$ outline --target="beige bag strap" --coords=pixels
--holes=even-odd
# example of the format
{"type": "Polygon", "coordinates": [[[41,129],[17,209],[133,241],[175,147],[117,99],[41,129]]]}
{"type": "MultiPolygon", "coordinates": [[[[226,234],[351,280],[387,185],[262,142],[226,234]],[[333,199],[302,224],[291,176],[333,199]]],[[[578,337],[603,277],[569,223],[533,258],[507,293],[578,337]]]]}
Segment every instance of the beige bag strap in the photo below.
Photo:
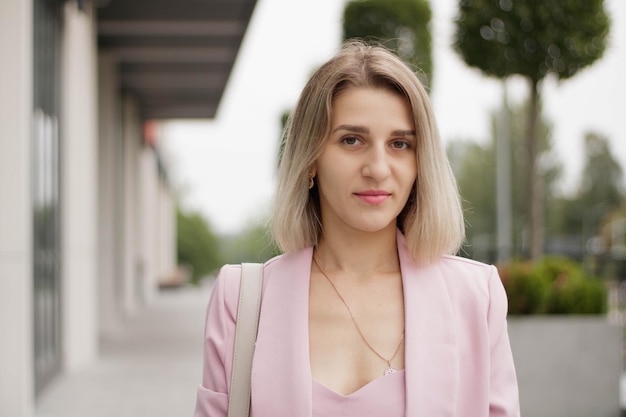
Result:
{"type": "Polygon", "coordinates": [[[241,281],[240,286],[233,359],[229,397],[228,417],[248,417],[249,413],[251,389],[251,371],[257,333],[261,300],[263,273],[263,264],[253,263],[242,263],[241,281]]]}

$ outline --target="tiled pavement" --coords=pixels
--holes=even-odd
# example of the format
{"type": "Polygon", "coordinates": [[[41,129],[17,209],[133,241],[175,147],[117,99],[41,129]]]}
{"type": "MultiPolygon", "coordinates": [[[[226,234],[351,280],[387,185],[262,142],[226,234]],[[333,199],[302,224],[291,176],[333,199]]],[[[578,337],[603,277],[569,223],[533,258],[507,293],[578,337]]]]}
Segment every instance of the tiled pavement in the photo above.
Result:
{"type": "Polygon", "coordinates": [[[160,292],[154,301],[131,317],[115,335],[109,335],[101,341],[101,353],[97,362],[79,371],[62,375],[43,392],[36,404],[36,417],[191,417],[194,411],[196,387],[200,381],[202,362],[202,339],[205,307],[211,289],[209,284],[199,288],[181,288],[160,292]]]}

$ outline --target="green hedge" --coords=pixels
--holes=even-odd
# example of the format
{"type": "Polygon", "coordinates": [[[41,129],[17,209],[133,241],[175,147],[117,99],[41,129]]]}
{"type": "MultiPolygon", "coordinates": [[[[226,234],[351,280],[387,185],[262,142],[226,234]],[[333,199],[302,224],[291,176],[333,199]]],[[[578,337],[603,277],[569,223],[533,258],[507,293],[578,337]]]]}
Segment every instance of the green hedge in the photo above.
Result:
{"type": "Polygon", "coordinates": [[[507,292],[509,304],[509,314],[514,315],[547,314],[605,314],[607,310],[607,290],[604,282],[597,278],[588,276],[581,265],[567,258],[557,257],[547,257],[538,262],[534,263],[522,261],[515,261],[498,267],[501,278],[507,292]]]}

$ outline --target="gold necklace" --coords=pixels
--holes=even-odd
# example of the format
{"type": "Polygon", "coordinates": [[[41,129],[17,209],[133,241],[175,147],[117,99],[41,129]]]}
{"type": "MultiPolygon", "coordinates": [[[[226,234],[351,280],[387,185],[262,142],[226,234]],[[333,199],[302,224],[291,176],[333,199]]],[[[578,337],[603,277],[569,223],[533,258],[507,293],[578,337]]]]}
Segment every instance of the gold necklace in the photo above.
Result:
{"type": "Polygon", "coordinates": [[[366,345],[374,354],[386,362],[387,366],[384,371],[383,375],[387,375],[392,373],[397,372],[397,368],[392,366],[391,361],[397,356],[404,339],[404,331],[402,332],[399,343],[395,351],[391,357],[387,359],[374,349],[368,341],[358,325],[353,313],[350,307],[335,285],[321,267],[315,257],[313,257],[313,261],[321,273],[331,285],[336,293],[347,309],[355,328],[366,345]]]}

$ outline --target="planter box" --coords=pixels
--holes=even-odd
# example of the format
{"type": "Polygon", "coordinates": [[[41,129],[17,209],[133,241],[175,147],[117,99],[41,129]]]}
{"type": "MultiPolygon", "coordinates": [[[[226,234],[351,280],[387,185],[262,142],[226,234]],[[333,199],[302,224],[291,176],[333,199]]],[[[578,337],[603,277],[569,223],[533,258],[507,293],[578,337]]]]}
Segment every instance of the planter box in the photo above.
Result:
{"type": "Polygon", "coordinates": [[[622,327],[611,324],[605,316],[548,316],[510,316],[508,322],[509,335],[517,371],[520,391],[521,413],[523,417],[620,417],[619,392],[619,382],[622,371],[622,327]]]}

